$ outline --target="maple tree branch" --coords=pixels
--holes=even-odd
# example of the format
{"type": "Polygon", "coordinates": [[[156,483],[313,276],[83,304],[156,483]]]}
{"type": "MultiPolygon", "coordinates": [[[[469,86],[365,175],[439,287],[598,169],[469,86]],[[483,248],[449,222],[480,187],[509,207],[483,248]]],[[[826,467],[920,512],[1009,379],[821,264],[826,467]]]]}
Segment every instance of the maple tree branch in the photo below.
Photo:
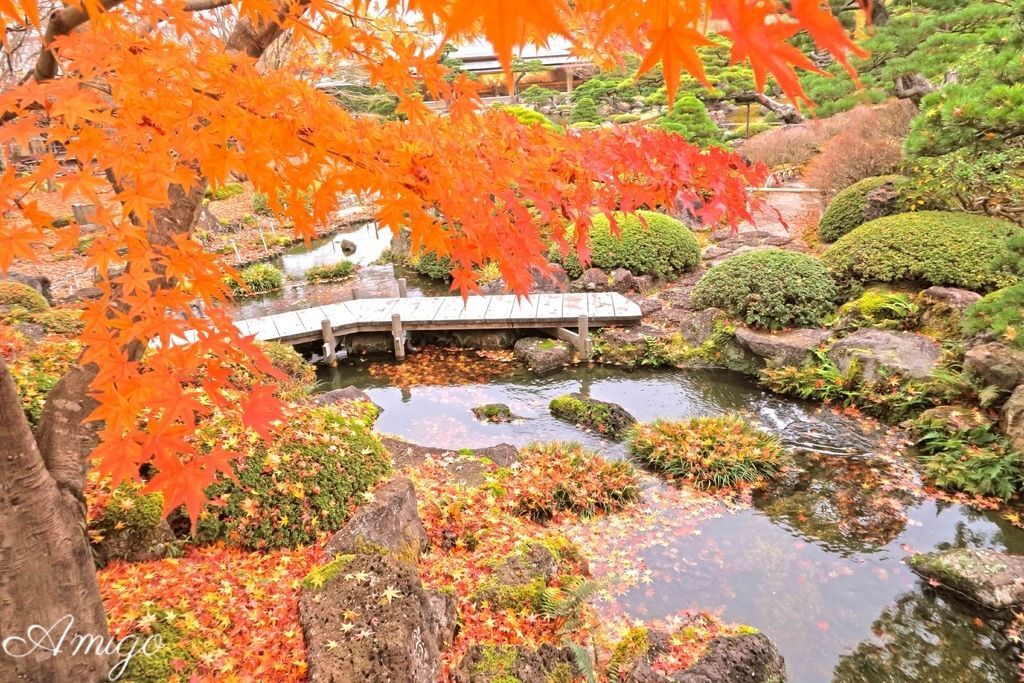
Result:
{"type": "MultiPolygon", "coordinates": [[[[58,10],[54,10],[49,16],[46,29],[41,42],[41,51],[32,70],[26,76],[23,80],[33,78],[37,81],[49,80],[56,76],[58,64],[56,56],[51,47],[54,40],[62,36],[68,35],[75,29],[88,21],[90,17],[87,11],[80,5],[71,5],[58,10]]],[[[103,11],[108,11],[121,4],[124,0],[100,0],[99,4],[103,11]]]]}
{"type": "Polygon", "coordinates": [[[215,9],[226,6],[231,5],[231,0],[191,0],[185,3],[183,10],[189,12],[203,11],[215,9]]]}

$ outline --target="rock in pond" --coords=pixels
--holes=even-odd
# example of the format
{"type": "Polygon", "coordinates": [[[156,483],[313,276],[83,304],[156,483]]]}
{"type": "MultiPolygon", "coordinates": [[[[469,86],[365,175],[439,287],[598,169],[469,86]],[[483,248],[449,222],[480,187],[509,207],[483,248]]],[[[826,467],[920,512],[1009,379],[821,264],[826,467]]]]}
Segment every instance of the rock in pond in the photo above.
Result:
{"type": "Polygon", "coordinates": [[[623,408],[617,404],[590,398],[578,393],[573,393],[557,397],[551,401],[549,408],[552,414],[557,418],[571,422],[608,436],[617,437],[636,422],[635,418],[623,408]]]}
{"type": "Polygon", "coordinates": [[[783,656],[769,638],[760,632],[728,636],[717,636],[709,644],[704,654],[690,668],[668,675],[656,671],[648,659],[641,659],[634,664],[624,679],[626,683],[786,683],[786,672],[783,656]]]}
{"type": "Polygon", "coordinates": [[[736,339],[746,348],[759,357],[765,359],[771,366],[802,366],[808,359],[812,351],[829,339],[832,335],[831,330],[811,328],[794,329],[786,332],[770,333],[738,327],[735,333],[736,339]]]}
{"type": "Polygon", "coordinates": [[[361,506],[343,528],[336,532],[325,547],[330,556],[348,553],[387,553],[402,561],[415,563],[428,542],[427,533],[418,514],[416,494],[413,483],[402,476],[375,490],[373,500],[361,506]]]}
{"type": "Polygon", "coordinates": [[[975,346],[967,351],[964,358],[964,367],[965,371],[977,377],[986,385],[993,386],[1006,391],[1012,391],[1016,386],[1024,381],[1024,351],[996,342],[990,342],[975,346]]]}
{"type": "Polygon", "coordinates": [[[505,683],[511,681],[522,683],[567,683],[578,679],[579,673],[572,650],[568,648],[559,648],[549,644],[542,644],[536,651],[525,646],[497,645],[474,645],[469,648],[453,675],[455,683],[505,683]]]}
{"type": "Polygon", "coordinates": [[[941,347],[934,340],[922,335],[906,332],[889,331],[873,328],[863,328],[834,343],[828,351],[829,356],[842,372],[846,373],[854,362],[859,364],[861,376],[867,381],[878,380],[883,373],[896,374],[915,379],[926,379],[932,377],[937,369],[941,355],[941,347]]]}
{"type": "Polygon", "coordinates": [[[434,683],[440,672],[440,652],[452,642],[457,619],[454,597],[424,590],[414,566],[380,554],[341,555],[310,573],[303,582],[299,604],[300,620],[306,642],[310,681],[317,683],[384,681],[395,683],[434,683]]]}
{"type": "Polygon", "coordinates": [[[506,404],[498,403],[485,404],[472,408],[472,412],[477,419],[482,421],[496,423],[505,423],[512,422],[516,417],[511,410],[506,404]]]}
{"type": "Polygon", "coordinates": [[[368,394],[354,386],[349,386],[340,389],[336,389],[318,394],[313,398],[313,402],[317,405],[332,405],[347,401],[364,401],[372,404],[373,403],[368,394]]]}
{"type": "Polygon", "coordinates": [[[1000,416],[1000,428],[1010,439],[1013,447],[1024,454],[1024,384],[1018,386],[1003,407],[1000,416]]]}
{"type": "Polygon", "coordinates": [[[527,337],[517,341],[514,347],[514,354],[517,359],[525,363],[531,371],[540,374],[554,371],[572,363],[574,352],[573,347],[566,342],[547,338],[533,337],[527,337]]]}
{"type": "Polygon", "coordinates": [[[924,578],[937,581],[938,587],[970,600],[994,612],[1000,612],[1024,603],[1024,556],[1015,556],[988,549],[960,548],[914,555],[907,562],[909,567],[924,578]]]}

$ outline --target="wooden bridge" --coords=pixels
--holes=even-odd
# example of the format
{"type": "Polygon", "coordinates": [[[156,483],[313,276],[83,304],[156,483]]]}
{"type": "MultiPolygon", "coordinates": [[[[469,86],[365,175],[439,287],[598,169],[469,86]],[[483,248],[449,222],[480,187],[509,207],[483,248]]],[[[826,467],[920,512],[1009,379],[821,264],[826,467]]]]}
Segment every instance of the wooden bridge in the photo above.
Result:
{"type": "Polygon", "coordinates": [[[325,356],[333,359],[338,337],[350,334],[370,332],[393,334],[396,357],[404,357],[407,332],[419,331],[531,329],[544,330],[574,344],[582,356],[590,357],[589,328],[610,325],[638,325],[642,316],[639,306],[618,293],[584,293],[536,294],[520,299],[513,295],[471,296],[465,301],[461,296],[377,298],[358,299],[234,322],[243,333],[264,341],[278,341],[294,345],[323,340],[325,356]]]}

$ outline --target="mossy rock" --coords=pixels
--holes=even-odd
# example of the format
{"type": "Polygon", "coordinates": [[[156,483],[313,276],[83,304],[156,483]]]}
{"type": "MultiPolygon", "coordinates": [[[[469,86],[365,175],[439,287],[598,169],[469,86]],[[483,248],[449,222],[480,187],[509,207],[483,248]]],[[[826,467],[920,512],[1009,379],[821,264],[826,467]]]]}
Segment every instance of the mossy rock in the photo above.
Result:
{"type": "Polygon", "coordinates": [[[578,393],[573,393],[557,397],[550,402],[549,407],[551,414],[555,417],[592,430],[610,437],[618,437],[636,423],[636,419],[618,404],[597,400],[578,393]]]}
{"type": "Polygon", "coordinates": [[[453,676],[456,683],[570,683],[579,680],[580,674],[571,647],[559,648],[550,644],[544,644],[535,650],[525,646],[477,644],[468,649],[453,676]]]}
{"type": "Polygon", "coordinates": [[[819,238],[824,242],[833,242],[868,221],[894,212],[879,213],[879,207],[873,206],[872,198],[881,189],[888,190],[897,195],[906,178],[896,175],[888,175],[862,179],[838,193],[829,204],[820,221],[819,238]]]}
{"type": "Polygon", "coordinates": [[[968,599],[992,611],[1000,612],[1024,605],[1024,557],[1010,555],[992,550],[972,548],[961,548],[915,555],[907,560],[908,567],[923,577],[939,584],[937,588],[944,589],[959,597],[968,599]]]}
{"type": "Polygon", "coordinates": [[[485,404],[472,408],[473,415],[479,420],[494,423],[506,423],[514,421],[516,417],[507,405],[499,403],[494,403],[490,404],[485,404]]]}

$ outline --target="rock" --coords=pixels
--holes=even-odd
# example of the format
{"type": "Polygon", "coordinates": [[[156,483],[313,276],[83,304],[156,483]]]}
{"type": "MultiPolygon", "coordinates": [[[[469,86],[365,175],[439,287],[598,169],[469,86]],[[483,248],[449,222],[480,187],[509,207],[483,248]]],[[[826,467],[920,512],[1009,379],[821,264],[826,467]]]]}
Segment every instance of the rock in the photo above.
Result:
{"type": "Polygon", "coordinates": [[[456,621],[454,597],[425,591],[414,566],[380,554],[340,555],[330,563],[313,571],[304,580],[299,603],[300,621],[306,641],[310,682],[331,683],[366,681],[389,681],[393,683],[433,683],[440,673],[440,653],[453,639],[456,621]],[[342,629],[349,623],[355,628],[342,629]]]}
{"type": "Polygon", "coordinates": [[[466,451],[455,451],[439,448],[428,447],[410,443],[391,437],[384,436],[380,440],[391,455],[394,468],[398,469],[420,465],[429,457],[444,467],[455,480],[467,486],[476,486],[484,482],[485,463],[491,462],[500,467],[510,467],[519,461],[518,451],[515,446],[505,443],[489,447],[466,451]]]}
{"type": "Polygon", "coordinates": [[[542,293],[560,293],[567,292],[569,288],[570,279],[564,268],[560,265],[555,263],[548,263],[549,273],[546,275],[542,274],[540,270],[535,267],[531,268],[530,271],[533,281],[531,291],[542,293]]]}
{"type": "Polygon", "coordinates": [[[472,411],[475,417],[480,420],[493,423],[505,423],[512,422],[515,418],[510,409],[506,404],[496,403],[474,407],[472,411]]]}
{"type": "Polygon", "coordinates": [[[643,298],[635,295],[629,297],[632,301],[638,305],[641,311],[642,316],[649,316],[660,311],[664,308],[664,302],[656,298],[643,298]]]}
{"type": "Polygon", "coordinates": [[[609,288],[609,277],[605,272],[598,268],[590,268],[582,272],[581,276],[570,284],[571,291],[607,291],[609,288]]]}
{"type": "Polygon", "coordinates": [[[1006,391],[1011,391],[1024,380],[1024,350],[1019,350],[997,342],[990,342],[973,347],[966,352],[964,359],[964,367],[965,371],[976,376],[986,385],[993,386],[1006,391]]]}
{"type": "Polygon", "coordinates": [[[28,286],[35,290],[45,298],[51,305],[53,302],[51,294],[51,283],[50,279],[44,276],[35,276],[9,272],[4,276],[0,276],[0,281],[7,280],[17,282],[28,286]]]}
{"type": "Polygon", "coordinates": [[[30,322],[16,322],[13,326],[18,332],[32,342],[38,342],[44,339],[49,334],[44,326],[30,322]]]}
{"type": "Polygon", "coordinates": [[[544,643],[536,651],[525,646],[473,645],[468,649],[453,676],[455,683],[504,683],[511,680],[520,683],[558,683],[577,680],[579,673],[572,650],[544,643]]]}
{"type": "Polygon", "coordinates": [[[601,343],[600,358],[603,363],[632,367],[644,357],[648,350],[648,340],[663,337],[665,332],[647,325],[639,327],[609,327],[602,330],[600,335],[601,343]]]}
{"type": "Polygon", "coordinates": [[[680,330],[686,342],[694,346],[699,346],[709,339],[714,332],[716,323],[727,319],[727,314],[722,310],[715,307],[699,311],[688,312],[680,324],[680,330]]]}
{"type": "Polygon", "coordinates": [[[635,288],[635,280],[633,275],[629,270],[620,267],[613,270],[610,275],[610,285],[612,290],[623,294],[632,290],[635,288]]]}
{"type": "Polygon", "coordinates": [[[535,373],[541,374],[559,369],[571,363],[573,359],[574,351],[572,346],[564,341],[535,337],[527,337],[517,341],[514,347],[514,354],[517,359],[523,362],[535,373]]]}
{"type": "Polygon", "coordinates": [[[992,550],[972,548],[959,548],[914,555],[906,563],[915,572],[926,579],[934,579],[945,589],[959,596],[967,598],[994,612],[999,612],[1024,603],[1024,556],[1010,555],[992,550]]]}
{"type": "Polygon", "coordinates": [[[941,356],[941,346],[930,338],[915,333],[889,331],[865,327],[834,343],[827,353],[843,373],[847,372],[854,362],[859,363],[861,376],[868,381],[874,381],[884,373],[896,374],[915,379],[925,379],[933,376],[941,356]]]}
{"type": "Polygon", "coordinates": [[[653,287],[654,283],[653,277],[646,275],[639,276],[634,276],[634,282],[635,290],[641,294],[645,293],[653,287]]]}
{"type": "Polygon", "coordinates": [[[803,328],[775,334],[757,331],[742,327],[737,327],[735,334],[736,339],[745,347],[760,358],[764,358],[771,366],[802,366],[808,359],[812,351],[829,339],[832,334],[831,330],[812,328],[803,328]]]}
{"type": "Polygon", "coordinates": [[[728,636],[718,636],[713,639],[705,652],[694,665],[684,671],[672,676],[671,680],[678,683],[784,683],[786,679],[785,665],[783,657],[771,640],[762,633],[728,636]]]}
{"type": "Polygon", "coordinates": [[[155,528],[144,531],[130,528],[116,529],[105,534],[100,542],[94,545],[94,549],[98,566],[105,566],[113,561],[133,562],[147,562],[171,556],[176,539],[169,522],[165,519],[159,522],[155,528]]]}
{"type": "Polygon", "coordinates": [[[415,563],[428,542],[427,533],[418,514],[415,488],[410,479],[397,478],[376,490],[372,501],[361,506],[347,523],[331,538],[326,547],[329,556],[350,553],[385,552],[403,561],[415,563]]]}
{"type": "Polygon", "coordinates": [[[863,211],[864,223],[873,220],[896,213],[899,209],[899,203],[903,195],[894,182],[889,181],[871,191],[866,197],[863,211]]]}
{"type": "Polygon", "coordinates": [[[597,400],[578,393],[572,393],[554,398],[549,405],[551,413],[556,417],[587,428],[608,436],[615,437],[620,435],[631,426],[636,423],[636,419],[618,404],[597,400]]]}
{"type": "Polygon", "coordinates": [[[966,309],[981,298],[981,294],[968,290],[948,287],[932,286],[921,292],[918,299],[921,310],[921,321],[924,326],[931,330],[943,331],[951,335],[959,332],[966,309]]]}
{"type": "Polygon", "coordinates": [[[313,403],[317,405],[333,405],[348,401],[364,401],[375,405],[367,393],[362,390],[352,385],[339,389],[332,390],[318,394],[313,399],[313,403]]]}
{"type": "Polygon", "coordinates": [[[1003,407],[1000,416],[1000,428],[1009,438],[1015,449],[1024,454],[1024,384],[1020,384],[1014,391],[1003,407]]]}
{"type": "Polygon", "coordinates": [[[99,299],[104,296],[104,292],[98,288],[90,286],[86,286],[75,290],[61,300],[59,303],[66,304],[90,301],[99,299]]]}
{"type": "Polygon", "coordinates": [[[340,242],[341,249],[344,256],[351,256],[356,253],[358,247],[356,243],[351,240],[347,239],[342,239],[340,242]]]}
{"type": "Polygon", "coordinates": [[[529,544],[523,552],[506,558],[496,567],[491,577],[494,582],[504,586],[519,586],[528,584],[535,580],[540,579],[547,583],[554,577],[558,569],[557,559],[550,549],[540,543],[535,542],[529,544]]]}

